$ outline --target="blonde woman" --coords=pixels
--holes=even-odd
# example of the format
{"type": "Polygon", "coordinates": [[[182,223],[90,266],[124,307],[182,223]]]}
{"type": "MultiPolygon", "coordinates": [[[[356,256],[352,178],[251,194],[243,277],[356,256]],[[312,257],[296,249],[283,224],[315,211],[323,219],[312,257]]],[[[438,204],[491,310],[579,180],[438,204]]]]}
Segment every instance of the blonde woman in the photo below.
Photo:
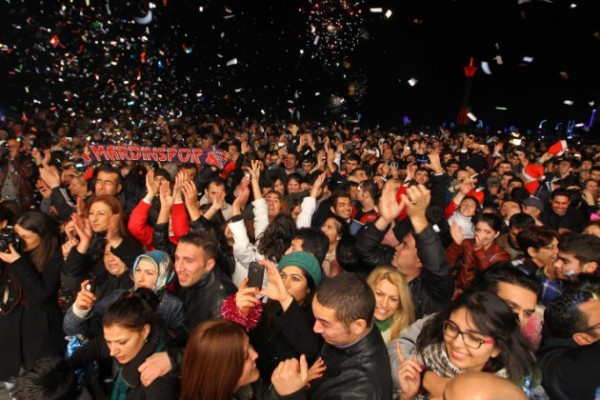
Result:
{"type": "Polygon", "coordinates": [[[374,292],[376,300],[376,306],[374,314],[375,323],[380,330],[386,344],[399,336],[401,331],[411,325],[415,320],[415,309],[408,286],[405,279],[398,271],[391,267],[377,267],[368,275],[367,282],[374,292]]]}

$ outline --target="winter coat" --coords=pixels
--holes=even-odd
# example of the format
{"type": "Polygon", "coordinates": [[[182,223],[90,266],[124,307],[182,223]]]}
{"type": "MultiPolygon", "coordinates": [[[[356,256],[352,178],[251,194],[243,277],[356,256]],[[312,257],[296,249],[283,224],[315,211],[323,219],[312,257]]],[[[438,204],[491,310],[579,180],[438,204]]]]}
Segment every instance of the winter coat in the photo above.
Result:
{"type": "Polygon", "coordinates": [[[511,261],[511,256],[494,241],[488,249],[483,248],[475,249],[475,239],[464,239],[460,246],[454,242],[446,249],[446,255],[451,266],[456,266],[458,261],[461,261],[458,272],[457,281],[457,287],[463,290],[469,287],[475,278],[483,271],[495,263],[502,261],[511,261]]]}
{"type": "Polygon", "coordinates": [[[12,263],[0,266],[2,298],[6,292],[9,300],[5,303],[1,298],[0,329],[0,381],[7,381],[18,374],[21,367],[26,368],[32,367],[36,361],[44,357],[59,357],[63,355],[65,343],[62,328],[62,314],[58,305],[58,292],[60,284],[60,272],[63,264],[62,255],[58,251],[40,274],[30,260],[27,254],[23,254],[19,259],[12,263]]]}
{"type": "MultiPolygon", "coordinates": [[[[416,319],[438,311],[441,306],[451,299],[454,289],[454,281],[451,275],[447,259],[439,235],[434,231],[432,226],[428,225],[422,232],[414,235],[419,258],[423,265],[420,276],[412,280],[408,284],[415,306],[416,319]]],[[[356,239],[356,247],[360,257],[366,265],[372,269],[377,266],[391,265],[391,261],[394,254],[394,248],[380,244],[386,232],[380,230],[373,224],[367,224],[358,233],[356,239]]]]}
{"type": "MultiPolygon", "coordinates": [[[[155,379],[153,383],[147,387],[141,384],[138,370],[139,366],[145,362],[145,360],[153,354],[164,349],[166,335],[158,328],[153,326],[145,344],[137,355],[129,363],[122,365],[116,364],[118,368],[115,378],[120,374],[128,388],[126,395],[127,400],[154,400],[174,399],[178,398],[179,392],[179,379],[169,374],[155,379]]],[[[110,359],[110,352],[108,346],[103,338],[97,338],[75,351],[68,361],[73,368],[81,368],[94,361],[110,359]]]]}
{"type": "Polygon", "coordinates": [[[323,400],[330,399],[361,400],[365,399],[376,400],[392,400],[392,382],[390,366],[385,345],[378,329],[373,324],[366,336],[350,346],[342,348],[333,346],[327,343],[323,347],[320,354],[327,368],[324,372],[322,377],[312,381],[309,390],[303,389],[288,396],[281,396],[278,398],[287,400],[316,399],[323,400]]]}

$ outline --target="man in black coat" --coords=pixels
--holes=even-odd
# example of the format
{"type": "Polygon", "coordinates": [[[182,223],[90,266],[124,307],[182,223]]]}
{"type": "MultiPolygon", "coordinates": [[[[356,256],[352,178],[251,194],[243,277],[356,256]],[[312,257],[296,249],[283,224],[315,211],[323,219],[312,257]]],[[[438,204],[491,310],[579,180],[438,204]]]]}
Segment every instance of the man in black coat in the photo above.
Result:
{"type": "Polygon", "coordinates": [[[322,336],[325,341],[320,355],[324,362],[326,369],[320,377],[311,381],[309,390],[305,389],[308,382],[308,366],[304,354],[299,360],[292,359],[281,362],[272,375],[272,382],[278,397],[292,400],[311,399],[359,399],[388,400],[392,398],[392,388],[391,373],[386,348],[380,333],[373,323],[375,300],[373,292],[368,285],[354,274],[346,273],[325,281],[318,289],[312,303],[313,313],[316,320],[313,330],[322,336]]]}
{"type": "Polygon", "coordinates": [[[421,318],[426,315],[437,311],[441,305],[450,300],[454,290],[454,282],[441,240],[427,219],[426,211],[431,201],[431,192],[421,185],[408,188],[400,203],[396,198],[398,184],[390,181],[384,187],[379,206],[380,217],[373,223],[365,225],[356,235],[356,245],[359,256],[370,268],[385,265],[390,265],[397,269],[407,280],[416,308],[416,319],[421,318]],[[409,218],[397,223],[393,229],[389,229],[392,222],[400,215],[405,207],[409,218]]]}
{"type": "MultiPolygon", "coordinates": [[[[188,233],[179,239],[174,257],[174,267],[177,278],[176,285],[176,295],[183,303],[185,321],[184,328],[187,335],[199,324],[204,321],[221,317],[221,307],[225,298],[238,290],[230,279],[216,265],[215,258],[219,250],[218,243],[205,234],[195,233],[188,233]]],[[[177,369],[182,360],[183,352],[181,348],[172,348],[165,352],[157,353],[147,359],[145,363],[140,366],[141,378],[142,383],[146,386],[158,377],[170,372],[173,368],[177,369]]],[[[180,343],[181,347],[186,343],[180,343]]]]}

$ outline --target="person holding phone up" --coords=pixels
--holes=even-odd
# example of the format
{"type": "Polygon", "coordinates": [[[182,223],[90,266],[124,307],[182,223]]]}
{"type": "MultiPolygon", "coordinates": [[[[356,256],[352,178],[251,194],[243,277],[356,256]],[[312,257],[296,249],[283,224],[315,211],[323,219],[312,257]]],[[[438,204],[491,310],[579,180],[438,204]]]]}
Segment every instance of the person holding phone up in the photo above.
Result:
{"type": "MultiPolygon", "coordinates": [[[[256,269],[251,266],[248,278],[244,279],[237,293],[225,299],[222,309],[223,317],[241,324],[249,331],[250,342],[261,356],[256,361],[262,377],[269,377],[280,361],[304,354],[309,364],[314,362],[323,343],[321,337],[313,332],[312,328],[315,321],[311,306],[313,296],[322,279],[322,273],[317,258],[308,252],[298,251],[284,256],[278,264],[262,259],[256,266],[268,275],[268,284],[262,288],[262,276],[254,276],[256,269]],[[264,305],[257,295],[264,296],[268,299],[264,305]],[[255,281],[258,286],[248,286],[255,281]]],[[[318,360],[316,366],[323,366],[318,360]]]]}

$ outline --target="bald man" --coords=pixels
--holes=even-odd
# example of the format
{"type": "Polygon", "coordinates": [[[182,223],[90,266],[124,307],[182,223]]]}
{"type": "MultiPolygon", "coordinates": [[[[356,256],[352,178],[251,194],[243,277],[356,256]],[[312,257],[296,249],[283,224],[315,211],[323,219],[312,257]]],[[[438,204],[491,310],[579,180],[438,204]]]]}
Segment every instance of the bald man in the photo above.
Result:
{"type": "Polygon", "coordinates": [[[514,383],[508,379],[499,377],[489,372],[466,372],[451,380],[446,386],[444,391],[443,400],[527,400],[525,393],[514,383]]]}

